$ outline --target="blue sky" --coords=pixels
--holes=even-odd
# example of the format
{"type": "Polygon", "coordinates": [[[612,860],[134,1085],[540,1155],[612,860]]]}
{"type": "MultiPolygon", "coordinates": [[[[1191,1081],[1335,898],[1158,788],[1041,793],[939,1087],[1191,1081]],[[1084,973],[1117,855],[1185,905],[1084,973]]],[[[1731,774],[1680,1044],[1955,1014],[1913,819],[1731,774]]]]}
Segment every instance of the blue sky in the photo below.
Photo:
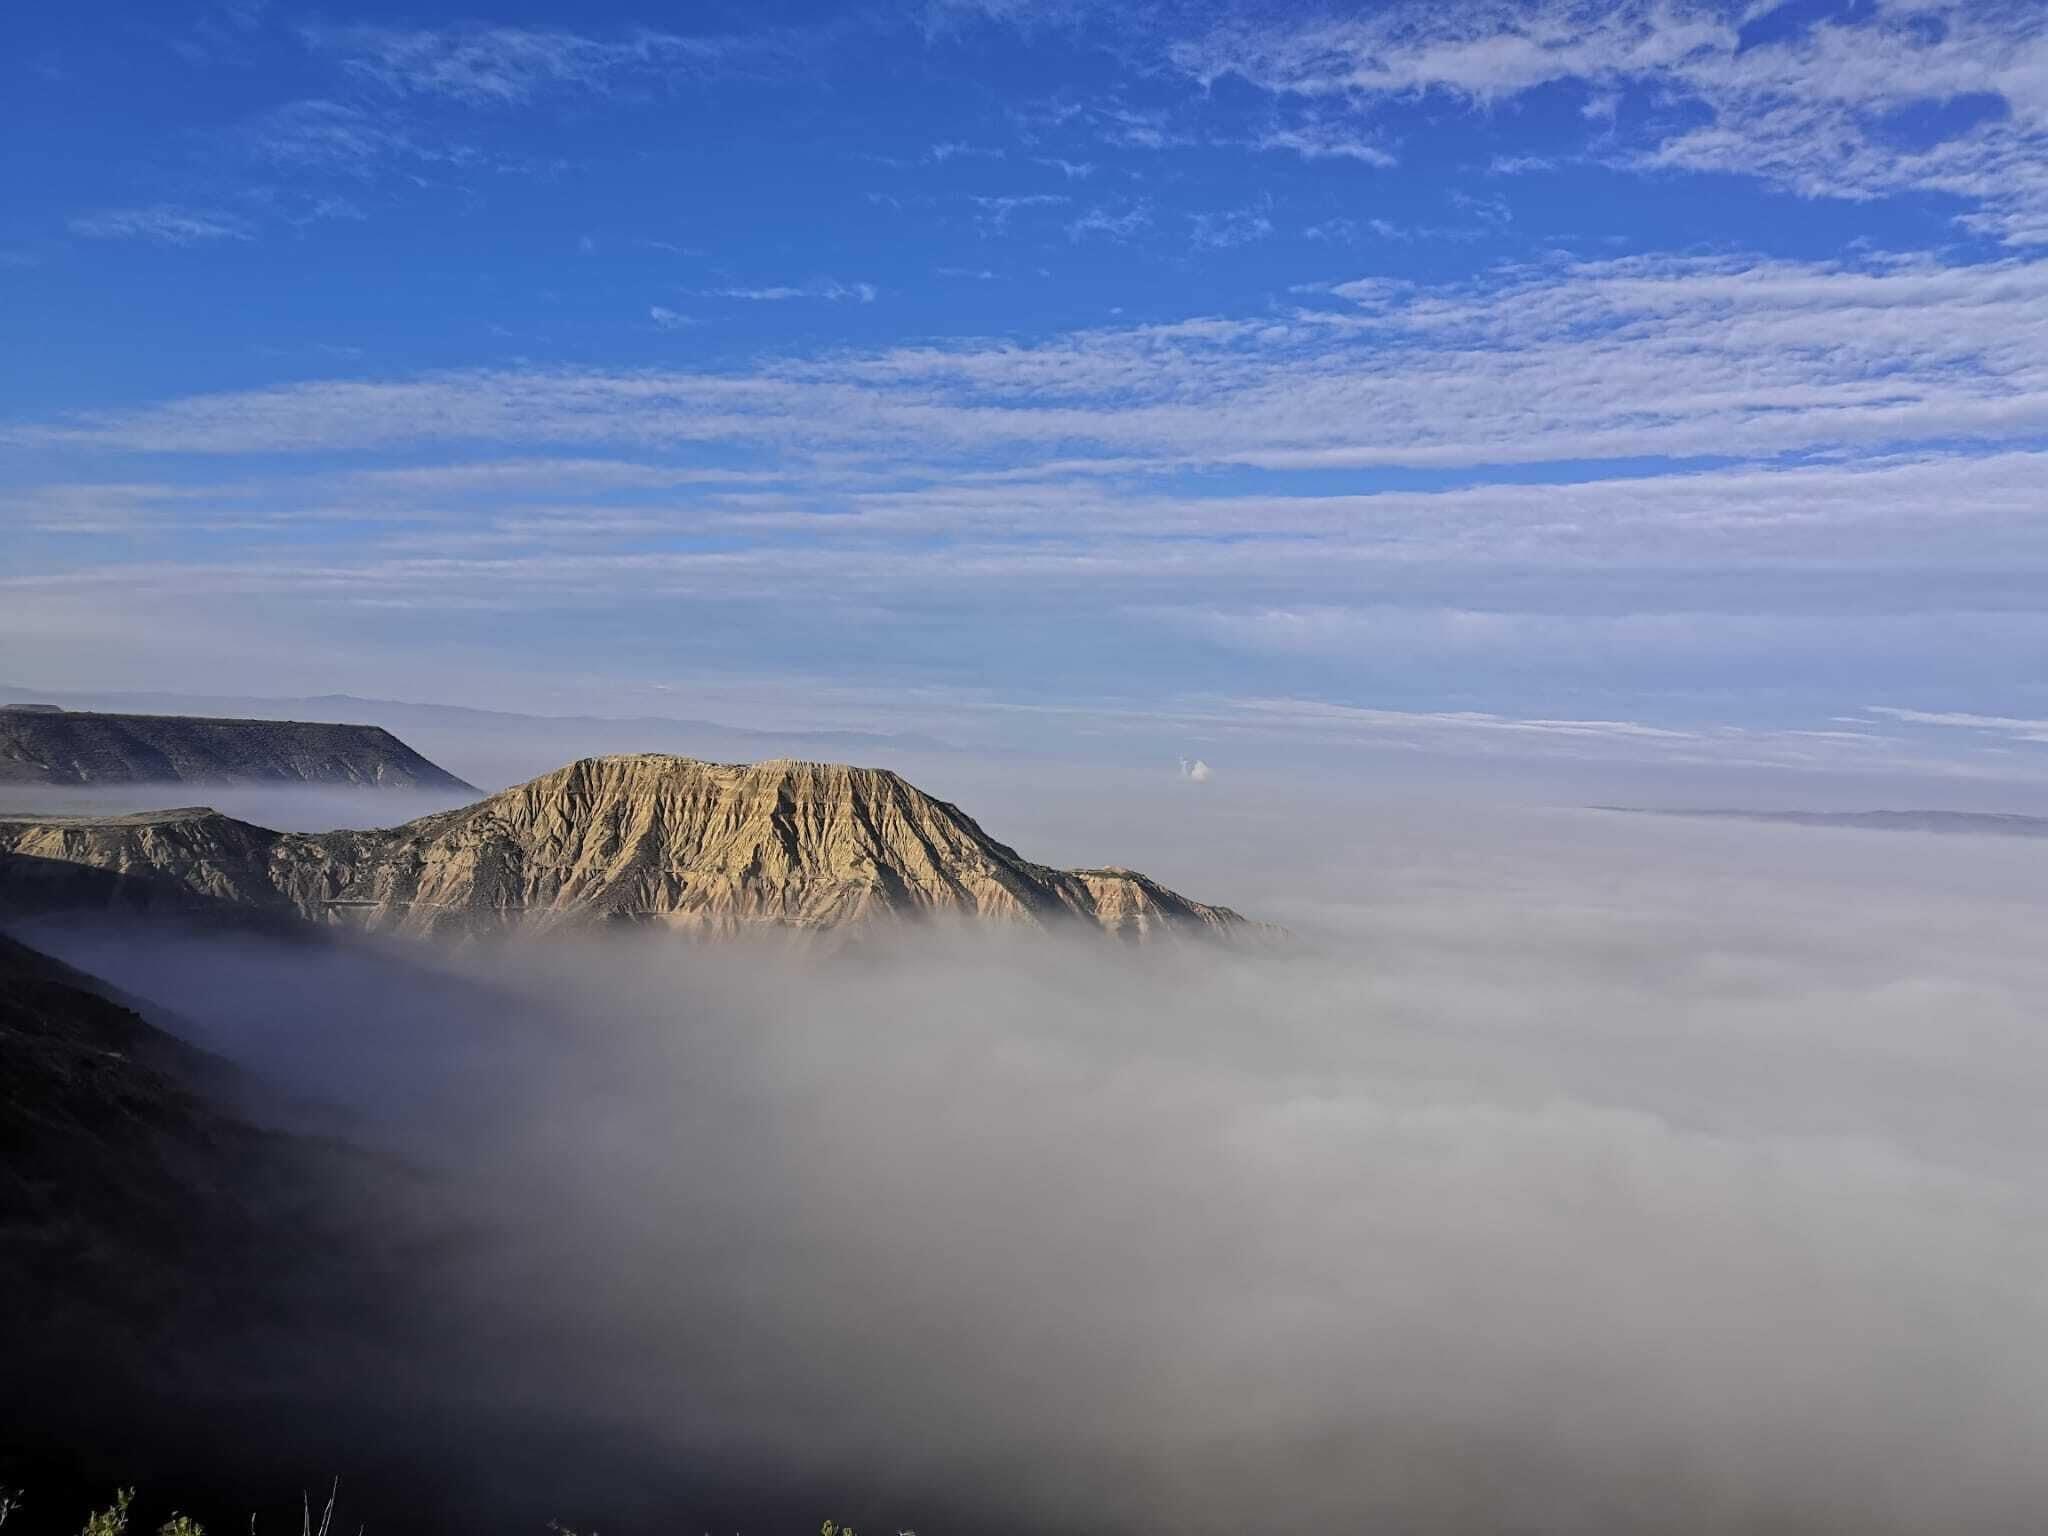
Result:
{"type": "Polygon", "coordinates": [[[870,7],[299,7],[245,3],[38,8],[0,66],[9,131],[0,212],[0,681],[44,687],[363,693],[500,705],[925,730],[972,744],[1087,742],[1248,757],[1352,743],[2039,777],[2048,753],[2048,7],[2002,0],[1230,7],[1005,3],[870,7]]]}

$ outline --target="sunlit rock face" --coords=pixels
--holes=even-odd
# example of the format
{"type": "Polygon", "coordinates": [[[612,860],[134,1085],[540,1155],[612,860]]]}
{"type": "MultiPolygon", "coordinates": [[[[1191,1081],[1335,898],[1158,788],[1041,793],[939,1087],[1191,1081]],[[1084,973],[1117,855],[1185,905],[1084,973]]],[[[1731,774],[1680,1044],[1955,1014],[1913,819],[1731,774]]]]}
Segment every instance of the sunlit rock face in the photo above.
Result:
{"type": "Polygon", "coordinates": [[[719,765],[665,754],[589,758],[461,808],[384,830],[297,834],[271,832],[202,808],[119,818],[54,818],[0,823],[0,852],[15,855],[9,888],[60,884],[51,867],[82,866],[124,883],[117,899],[142,907],[221,906],[413,934],[484,932],[499,928],[629,922],[715,934],[767,929],[841,933],[923,921],[1091,929],[1128,941],[1259,938],[1272,931],[1226,908],[1197,903],[1124,868],[1061,870],[1031,862],[986,834],[972,818],[887,771],[795,761],[719,765]]]}

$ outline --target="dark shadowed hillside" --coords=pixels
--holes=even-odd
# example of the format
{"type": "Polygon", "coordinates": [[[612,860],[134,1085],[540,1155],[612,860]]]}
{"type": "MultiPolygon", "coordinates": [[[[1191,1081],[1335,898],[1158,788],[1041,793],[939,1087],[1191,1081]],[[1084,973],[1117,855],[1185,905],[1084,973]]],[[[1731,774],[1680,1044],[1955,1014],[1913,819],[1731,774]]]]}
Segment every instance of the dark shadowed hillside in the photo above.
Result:
{"type": "Polygon", "coordinates": [[[76,786],[154,783],[291,783],[466,791],[473,787],[437,766],[381,727],[353,724],[74,712],[13,704],[0,709],[0,783],[76,786]]]}
{"type": "Polygon", "coordinates": [[[0,1294],[39,1298],[42,1336],[57,1330],[62,1309],[113,1307],[126,1323],[155,1315],[172,1305],[192,1259],[227,1247],[244,1227],[248,1180],[282,1139],[257,1130],[208,1100],[207,1091],[227,1086],[231,1069],[150,1023],[121,993],[11,938],[0,934],[0,1294]]]}
{"type": "MultiPolygon", "coordinates": [[[[152,1483],[187,1509],[245,1520],[245,1490],[308,1423],[333,1410],[326,1399],[307,1411],[278,1403],[278,1383],[303,1380],[316,1330],[353,1327],[353,1296],[382,1294],[392,1269],[351,1203],[394,1188],[395,1167],[330,1138],[266,1128],[249,1120],[266,1091],[234,1067],[159,1027],[172,1016],[3,933],[0,937],[0,1383],[0,1490],[25,1489],[24,1503],[7,1519],[8,1535],[69,1532],[121,1482],[152,1483]]],[[[279,1509],[265,1523],[291,1528],[279,1509]]]]}

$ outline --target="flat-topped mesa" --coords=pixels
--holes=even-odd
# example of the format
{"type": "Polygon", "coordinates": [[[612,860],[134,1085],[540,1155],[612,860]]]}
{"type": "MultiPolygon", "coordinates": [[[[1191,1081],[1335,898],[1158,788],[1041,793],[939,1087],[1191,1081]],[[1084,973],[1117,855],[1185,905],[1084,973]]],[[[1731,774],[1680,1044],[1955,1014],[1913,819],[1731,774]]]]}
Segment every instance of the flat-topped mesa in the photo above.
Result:
{"type": "Polygon", "coordinates": [[[52,707],[10,705],[0,709],[0,782],[72,786],[153,783],[321,784],[447,792],[474,792],[474,787],[446,772],[381,727],[361,724],[68,711],[52,707]]]}
{"type": "Polygon", "coordinates": [[[630,922],[720,934],[760,928],[834,930],[918,921],[993,922],[1039,928],[1086,926],[1126,939],[1249,936],[1262,930],[1230,910],[1188,900],[1126,869],[1063,871],[1030,862],[984,832],[972,818],[885,770],[786,760],[729,765],[652,754],[587,758],[472,804],[383,831],[280,834],[215,817],[238,831],[227,833],[203,816],[141,830],[132,818],[0,824],[0,851],[167,878],[218,900],[232,889],[287,904],[305,918],[399,932],[434,933],[630,922]]]}
{"type": "Polygon", "coordinates": [[[966,909],[982,916],[1014,915],[1033,904],[1036,868],[985,835],[970,818],[883,770],[787,760],[721,765],[680,757],[645,755],[587,759],[496,796],[447,820],[470,829],[491,818],[521,854],[529,904],[595,903],[624,916],[785,921],[805,926],[829,925],[867,915],[869,910],[966,909]]]}

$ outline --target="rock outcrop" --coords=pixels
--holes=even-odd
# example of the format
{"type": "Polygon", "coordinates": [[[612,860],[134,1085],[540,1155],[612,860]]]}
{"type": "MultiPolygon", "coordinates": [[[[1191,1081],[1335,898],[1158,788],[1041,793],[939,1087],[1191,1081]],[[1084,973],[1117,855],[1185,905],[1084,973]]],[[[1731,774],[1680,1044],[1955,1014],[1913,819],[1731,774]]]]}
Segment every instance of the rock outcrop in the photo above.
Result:
{"type": "Polygon", "coordinates": [[[632,922],[721,935],[757,929],[832,931],[925,921],[1090,929],[1128,940],[1249,937],[1269,931],[1226,908],[1189,900],[1127,869],[1060,870],[1030,862],[986,834],[968,815],[886,771],[785,760],[735,766],[655,754],[586,759],[468,806],[386,830],[296,834],[269,831],[202,808],[123,817],[0,821],[0,892],[16,905],[114,904],[159,910],[232,910],[401,933],[442,934],[632,922]]]}
{"type": "Polygon", "coordinates": [[[471,793],[475,788],[445,771],[381,727],[355,724],[82,712],[12,704],[0,709],[0,783],[76,786],[163,783],[354,785],[471,793]]]}

